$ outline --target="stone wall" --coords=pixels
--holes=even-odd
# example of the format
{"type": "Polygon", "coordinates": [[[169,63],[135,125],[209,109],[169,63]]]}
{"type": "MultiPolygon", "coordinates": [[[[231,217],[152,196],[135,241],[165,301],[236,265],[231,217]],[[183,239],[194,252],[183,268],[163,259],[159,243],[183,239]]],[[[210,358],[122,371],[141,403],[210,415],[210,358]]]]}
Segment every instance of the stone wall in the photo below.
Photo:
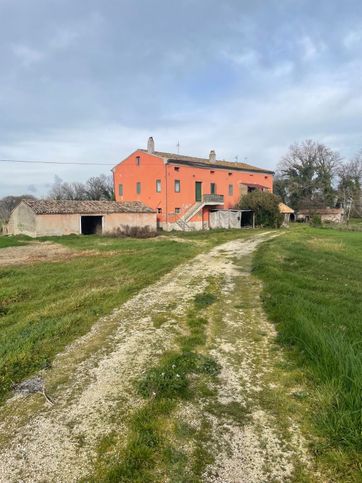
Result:
{"type": "Polygon", "coordinates": [[[36,236],[36,217],[32,209],[24,203],[20,203],[13,211],[10,217],[6,230],[7,234],[12,235],[24,234],[32,237],[36,236]]]}

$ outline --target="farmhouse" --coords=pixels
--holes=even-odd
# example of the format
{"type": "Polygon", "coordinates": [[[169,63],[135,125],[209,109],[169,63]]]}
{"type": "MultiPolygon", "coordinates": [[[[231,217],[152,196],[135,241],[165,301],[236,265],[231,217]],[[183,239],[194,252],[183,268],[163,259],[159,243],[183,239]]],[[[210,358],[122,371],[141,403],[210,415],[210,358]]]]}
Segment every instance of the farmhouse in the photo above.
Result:
{"type": "MultiPolygon", "coordinates": [[[[210,228],[210,213],[216,210],[226,210],[233,209],[239,200],[241,195],[254,190],[272,191],[274,172],[244,163],[217,160],[215,152],[211,150],[208,158],[201,158],[171,153],[156,151],[153,138],[149,138],[147,149],[138,149],[113,168],[115,195],[117,201],[127,201],[136,200],[141,201],[157,211],[157,225],[167,230],[176,229],[181,230],[210,228]]],[[[213,223],[226,216],[213,215],[213,223]]]]}
{"type": "Polygon", "coordinates": [[[47,200],[23,200],[13,211],[6,229],[7,233],[11,235],[24,234],[32,237],[43,236],[53,236],[75,234],[96,234],[109,233],[126,225],[130,226],[147,227],[152,230],[156,230],[156,212],[139,201],[130,202],[100,201],[69,201],[47,200]]]}

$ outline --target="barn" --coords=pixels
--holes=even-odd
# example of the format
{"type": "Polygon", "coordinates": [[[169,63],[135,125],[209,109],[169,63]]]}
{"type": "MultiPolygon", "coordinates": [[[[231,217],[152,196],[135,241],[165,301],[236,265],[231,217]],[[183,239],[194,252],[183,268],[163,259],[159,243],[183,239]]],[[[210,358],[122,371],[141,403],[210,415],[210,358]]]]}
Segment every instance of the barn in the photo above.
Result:
{"type": "Polygon", "coordinates": [[[12,211],[6,230],[7,234],[11,235],[24,234],[32,237],[47,236],[57,236],[73,234],[104,234],[111,233],[125,226],[136,227],[147,227],[151,230],[156,230],[156,212],[139,201],[118,202],[114,201],[33,200],[24,200],[12,211]]]}

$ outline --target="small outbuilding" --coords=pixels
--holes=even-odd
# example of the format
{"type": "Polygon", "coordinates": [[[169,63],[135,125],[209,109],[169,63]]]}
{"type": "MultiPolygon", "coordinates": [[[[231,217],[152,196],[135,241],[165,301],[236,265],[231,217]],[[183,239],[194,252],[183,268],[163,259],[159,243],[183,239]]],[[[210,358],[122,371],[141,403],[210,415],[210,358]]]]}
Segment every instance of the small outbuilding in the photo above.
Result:
{"type": "Polygon", "coordinates": [[[222,228],[225,229],[232,229],[245,228],[249,227],[251,228],[255,228],[255,213],[251,210],[223,210],[219,209],[210,211],[209,216],[209,227],[212,229],[222,228]]]}
{"type": "Polygon", "coordinates": [[[73,234],[105,234],[120,230],[125,226],[142,228],[147,227],[151,230],[156,230],[156,212],[139,201],[118,202],[114,201],[89,201],[57,200],[23,200],[12,212],[5,232],[10,235],[24,234],[32,237],[47,236],[57,236],[73,234]]]}
{"type": "Polygon", "coordinates": [[[283,225],[288,225],[290,221],[295,221],[295,214],[294,210],[285,204],[281,202],[280,204],[279,202],[279,210],[282,215],[284,215],[283,225]]]}
{"type": "Polygon", "coordinates": [[[297,217],[297,221],[304,222],[309,222],[313,216],[319,216],[322,223],[342,223],[344,220],[344,208],[330,208],[328,207],[326,208],[302,209],[298,211],[297,217]]]}

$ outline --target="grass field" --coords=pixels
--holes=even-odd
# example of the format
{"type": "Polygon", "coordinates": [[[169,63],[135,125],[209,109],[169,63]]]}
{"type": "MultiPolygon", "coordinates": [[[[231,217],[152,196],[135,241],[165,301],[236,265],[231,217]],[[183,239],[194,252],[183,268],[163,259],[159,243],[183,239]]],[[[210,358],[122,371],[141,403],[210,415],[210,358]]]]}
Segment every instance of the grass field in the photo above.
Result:
{"type": "Polygon", "coordinates": [[[362,397],[362,233],[302,227],[295,227],[286,234],[263,245],[255,256],[254,267],[257,274],[264,282],[264,304],[270,318],[277,324],[279,342],[289,348],[290,355],[298,367],[302,365],[311,393],[305,396],[315,430],[321,438],[320,444],[315,447],[315,451],[338,468],[354,466],[354,474],[362,470],[362,397]]]}
{"type": "Polygon", "coordinates": [[[16,246],[21,246],[27,244],[30,240],[31,242],[31,238],[24,236],[9,237],[3,236],[0,235],[0,249],[3,248],[11,247],[16,246]]]}
{"type": "MultiPolygon", "coordinates": [[[[14,267],[0,267],[0,400],[5,397],[13,383],[21,380],[40,369],[50,365],[55,355],[78,336],[85,334],[99,317],[106,315],[144,287],[154,282],[167,272],[182,262],[215,245],[234,238],[251,236],[256,232],[235,230],[236,231],[217,231],[210,233],[194,233],[184,234],[175,239],[169,236],[143,240],[133,239],[121,239],[91,236],[85,237],[73,236],[45,239],[59,243],[76,250],[93,250],[89,254],[69,260],[50,263],[39,263],[14,267]]],[[[27,239],[14,237],[0,237],[0,247],[13,246],[24,243],[27,239]]]]}

